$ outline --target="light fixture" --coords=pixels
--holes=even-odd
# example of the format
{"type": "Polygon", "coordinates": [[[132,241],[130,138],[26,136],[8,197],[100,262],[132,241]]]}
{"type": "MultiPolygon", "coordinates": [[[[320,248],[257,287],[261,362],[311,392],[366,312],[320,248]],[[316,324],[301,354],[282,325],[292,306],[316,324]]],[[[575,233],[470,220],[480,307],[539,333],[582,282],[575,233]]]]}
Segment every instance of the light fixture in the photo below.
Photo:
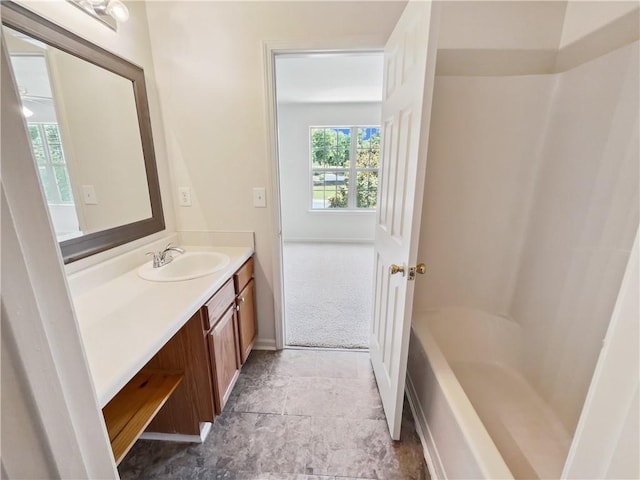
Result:
{"type": "Polygon", "coordinates": [[[95,18],[103,22],[115,30],[117,27],[117,23],[126,22],[129,18],[129,11],[125,4],[120,0],[67,0],[95,18]]]}
{"type": "Polygon", "coordinates": [[[110,0],[107,4],[106,8],[106,12],[118,21],[121,22],[126,22],[129,18],[129,12],[127,7],[119,0],[110,0]]]}
{"type": "Polygon", "coordinates": [[[22,106],[22,113],[25,118],[30,118],[32,115],[33,117],[33,111],[32,111],[25,106],[22,106]]]}

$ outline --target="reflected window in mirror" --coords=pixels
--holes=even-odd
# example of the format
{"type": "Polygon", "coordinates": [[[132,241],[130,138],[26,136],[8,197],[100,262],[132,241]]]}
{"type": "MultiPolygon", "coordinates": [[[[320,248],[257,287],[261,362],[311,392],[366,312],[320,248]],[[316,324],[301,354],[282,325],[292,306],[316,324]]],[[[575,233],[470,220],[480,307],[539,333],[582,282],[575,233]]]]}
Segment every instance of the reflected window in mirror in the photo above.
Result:
{"type": "MultiPolygon", "coordinates": [[[[82,235],[75,204],[68,167],[65,156],[62,138],[56,112],[45,56],[33,53],[14,53],[10,57],[22,105],[22,112],[26,120],[32,149],[58,241],[62,241],[82,235]]],[[[44,44],[31,45],[31,47],[44,49],[44,44]]],[[[15,51],[17,41],[13,45],[15,51]]]]}

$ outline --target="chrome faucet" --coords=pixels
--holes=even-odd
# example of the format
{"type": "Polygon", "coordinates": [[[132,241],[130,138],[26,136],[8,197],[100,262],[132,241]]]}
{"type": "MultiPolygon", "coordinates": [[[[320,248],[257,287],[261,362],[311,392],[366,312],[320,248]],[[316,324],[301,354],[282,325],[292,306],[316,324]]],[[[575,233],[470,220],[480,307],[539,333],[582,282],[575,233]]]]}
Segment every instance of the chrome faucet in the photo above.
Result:
{"type": "Polygon", "coordinates": [[[176,252],[180,254],[185,253],[185,250],[179,247],[174,247],[170,242],[164,249],[158,252],[147,252],[147,255],[153,255],[153,268],[158,268],[167,264],[170,263],[173,259],[171,252],[176,252]]]}

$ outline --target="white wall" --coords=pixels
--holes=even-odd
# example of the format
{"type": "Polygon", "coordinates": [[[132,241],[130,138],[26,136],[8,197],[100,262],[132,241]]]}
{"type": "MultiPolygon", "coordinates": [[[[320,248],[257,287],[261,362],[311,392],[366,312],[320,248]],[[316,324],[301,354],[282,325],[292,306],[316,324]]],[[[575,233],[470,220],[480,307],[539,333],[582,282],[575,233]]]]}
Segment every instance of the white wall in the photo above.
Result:
{"type": "Polygon", "coordinates": [[[275,340],[272,253],[277,236],[273,229],[273,201],[271,160],[267,142],[264,59],[262,42],[298,44],[302,47],[333,48],[339,46],[381,48],[405,6],[403,2],[154,2],[147,4],[150,33],[169,149],[176,186],[191,186],[193,207],[177,209],[178,230],[255,230],[259,334],[260,340],[275,340]],[[252,207],[252,187],[267,186],[267,209],[257,209],[252,207]]]}
{"type": "Polygon", "coordinates": [[[551,75],[503,77],[436,77],[435,85],[420,242],[418,258],[428,266],[428,274],[421,281],[424,288],[416,295],[415,308],[419,310],[452,306],[463,306],[503,315],[508,315],[524,239],[529,205],[537,168],[537,159],[549,109],[550,97],[555,81],[551,75]]]}
{"type": "Polygon", "coordinates": [[[556,411],[569,431],[574,430],[590,382],[628,258],[639,220],[638,205],[638,127],[638,42],[560,75],[547,136],[542,153],[542,163],[512,308],[513,317],[523,326],[526,338],[526,363],[531,380],[556,411]]]}
{"type": "Polygon", "coordinates": [[[339,103],[335,104],[317,103],[304,104],[283,103],[278,105],[278,122],[282,231],[283,241],[373,241],[375,218],[375,212],[311,211],[311,196],[309,130],[311,126],[358,126],[381,125],[381,103],[339,103]]]}

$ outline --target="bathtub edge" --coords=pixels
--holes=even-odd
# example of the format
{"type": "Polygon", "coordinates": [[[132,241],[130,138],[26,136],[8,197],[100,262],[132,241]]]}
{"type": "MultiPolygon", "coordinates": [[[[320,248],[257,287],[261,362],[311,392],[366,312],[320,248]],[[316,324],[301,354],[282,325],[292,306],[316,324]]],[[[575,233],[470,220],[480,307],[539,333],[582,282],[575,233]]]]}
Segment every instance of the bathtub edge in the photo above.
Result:
{"type": "MultiPolygon", "coordinates": [[[[463,435],[464,441],[472,453],[477,466],[482,474],[483,478],[492,479],[514,480],[513,475],[496,447],[450,367],[427,325],[423,324],[417,324],[412,321],[411,332],[419,344],[438,385],[458,428],[463,435]],[[472,425],[468,424],[469,420],[472,425]]],[[[427,418],[421,408],[422,417],[416,423],[425,424],[430,433],[427,418]]],[[[438,452],[438,448],[434,440],[428,454],[432,450],[438,452]]],[[[441,462],[444,478],[447,478],[445,465],[441,462]]],[[[420,405],[418,393],[414,386],[414,392],[420,405]]],[[[413,316],[419,318],[419,314],[413,316]]],[[[411,380],[411,384],[416,383],[411,380]]],[[[408,377],[410,372],[408,368],[408,377]]]]}
{"type": "Polygon", "coordinates": [[[409,404],[414,420],[416,430],[423,448],[423,455],[429,471],[430,478],[433,480],[448,480],[441,460],[436,449],[433,450],[438,463],[434,462],[432,453],[428,445],[436,445],[430,431],[422,408],[410,374],[407,372],[405,392],[406,392],[409,404]],[[430,436],[428,441],[426,435],[430,436]]]}

